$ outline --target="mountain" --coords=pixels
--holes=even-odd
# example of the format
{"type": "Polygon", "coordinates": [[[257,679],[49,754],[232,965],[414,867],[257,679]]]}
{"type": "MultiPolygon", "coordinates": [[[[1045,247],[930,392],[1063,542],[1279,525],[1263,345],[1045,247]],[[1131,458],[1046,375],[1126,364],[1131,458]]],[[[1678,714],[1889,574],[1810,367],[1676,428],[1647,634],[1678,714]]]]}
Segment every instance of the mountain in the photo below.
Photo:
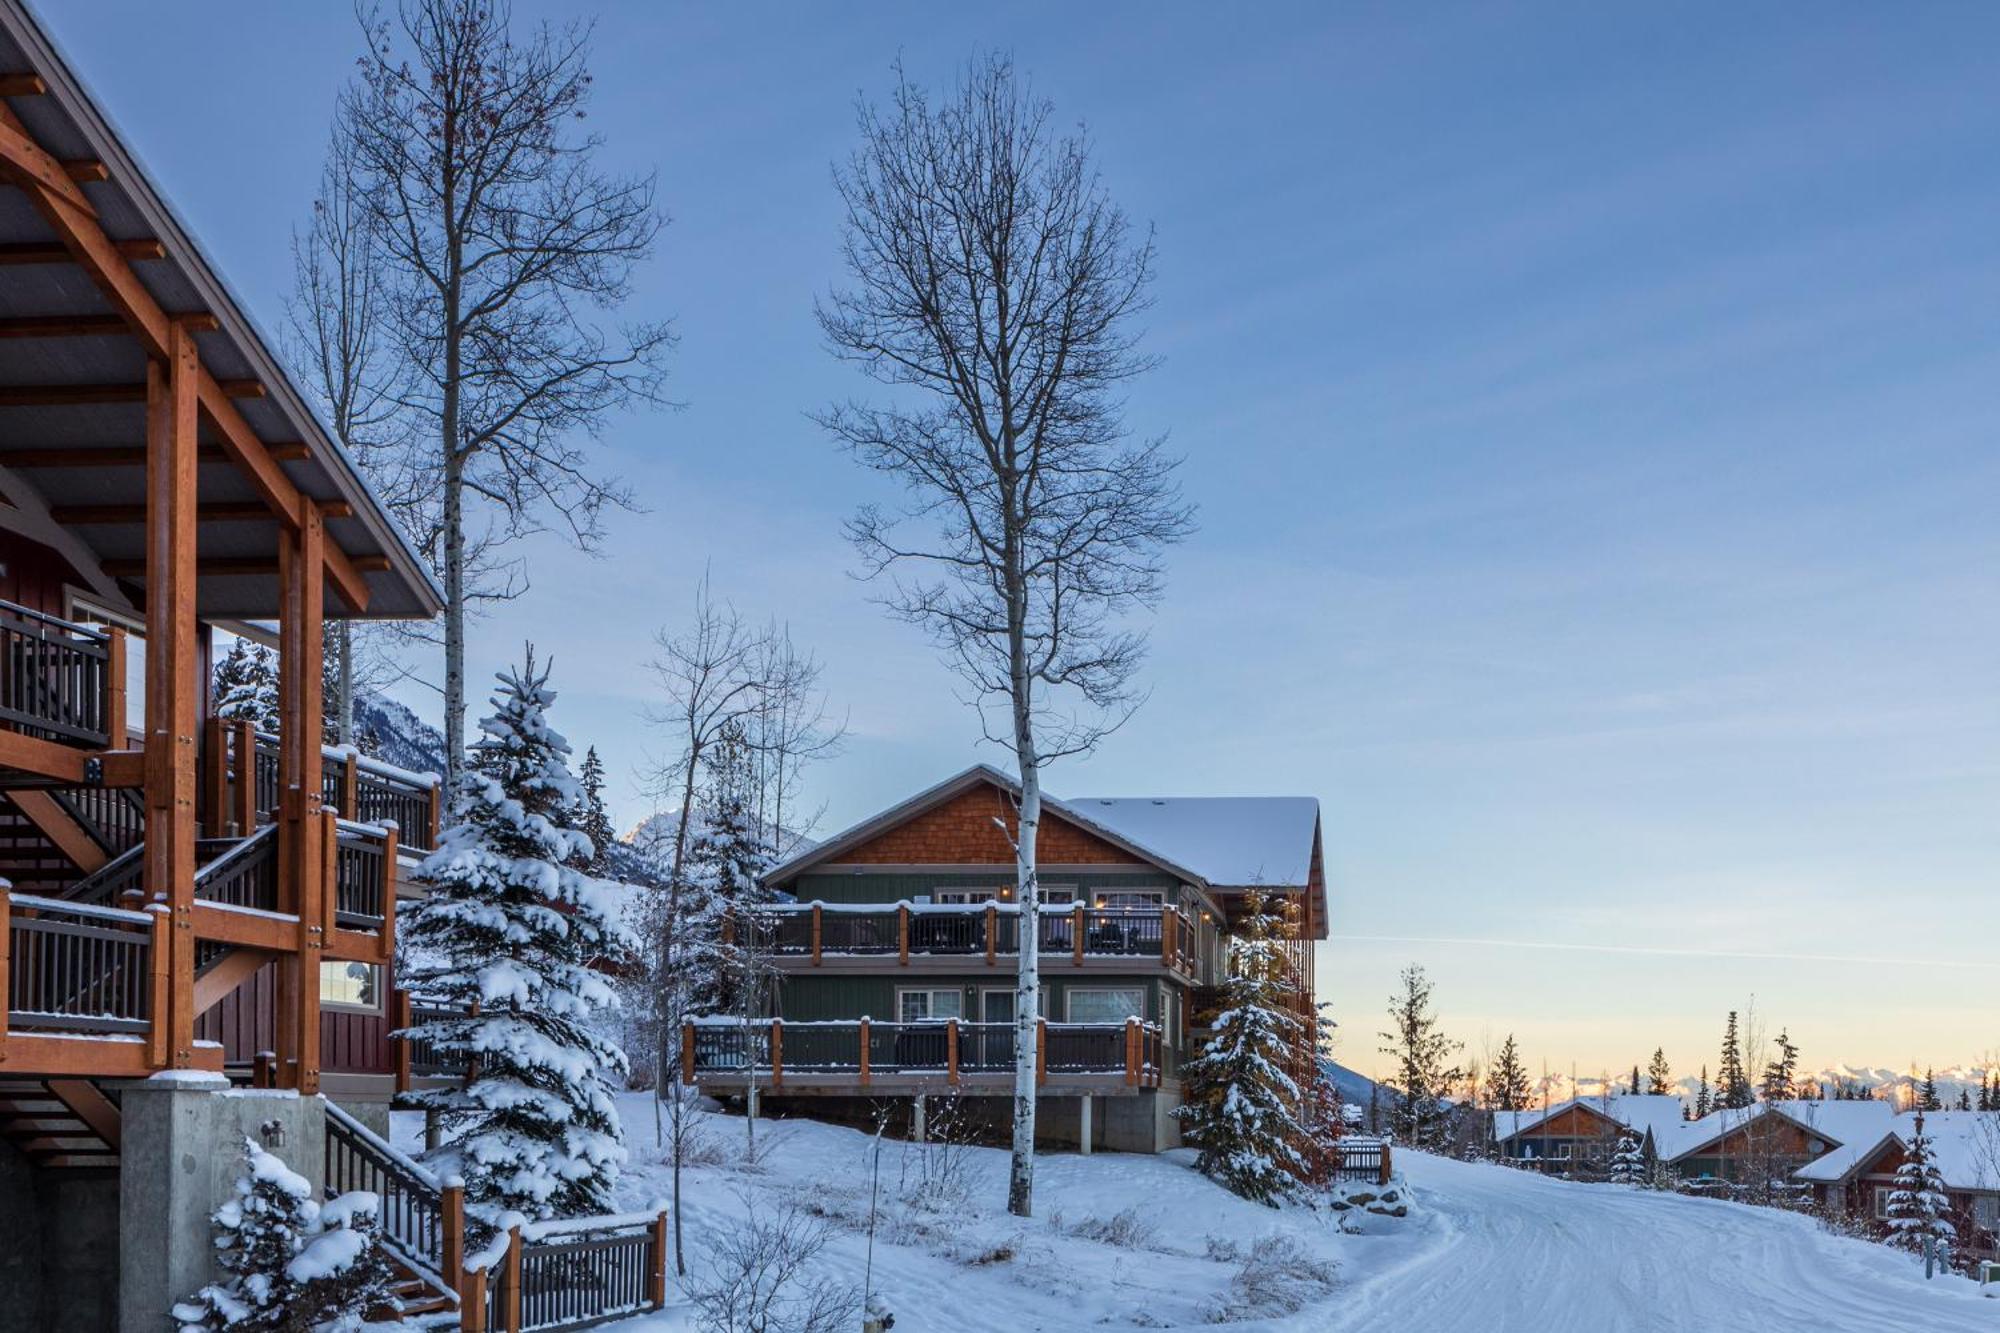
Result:
{"type": "Polygon", "coordinates": [[[1322,1060],[1322,1066],[1345,1103],[1365,1107],[1369,1104],[1377,1086],[1373,1080],[1333,1060],[1322,1060]]]}
{"type": "Polygon", "coordinates": [[[412,772],[440,774],[444,773],[444,739],[441,733],[400,702],[373,691],[359,691],[355,697],[355,729],[358,737],[372,732],[375,742],[369,753],[386,763],[412,772]]]}
{"type": "MultiPolygon", "coordinates": [[[[1925,1071],[1901,1071],[1835,1063],[1822,1069],[1801,1071],[1800,1083],[1814,1083],[1829,1097],[1838,1088],[1858,1089],[1866,1095],[1894,1102],[1899,1108],[1914,1106],[1925,1071]]],[[[1962,1066],[1934,1070],[1939,1099],[1949,1108],[1955,1107],[1962,1092],[1976,1104],[1983,1077],[2000,1076],[2000,1066],[1962,1066]]],[[[1586,1098],[1602,1096],[1608,1088],[1602,1076],[1578,1076],[1573,1083],[1568,1075],[1549,1075],[1531,1085],[1535,1101],[1563,1101],[1573,1094],[1586,1098]]],[[[1692,1106],[1699,1092],[1699,1077],[1687,1076],[1675,1080],[1672,1090],[1692,1106]]],[[[1622,1078],[1614,1074],[1608,1085],[1609,1092],[1624,1092],[1629,1072],[1622,1078]]]]}

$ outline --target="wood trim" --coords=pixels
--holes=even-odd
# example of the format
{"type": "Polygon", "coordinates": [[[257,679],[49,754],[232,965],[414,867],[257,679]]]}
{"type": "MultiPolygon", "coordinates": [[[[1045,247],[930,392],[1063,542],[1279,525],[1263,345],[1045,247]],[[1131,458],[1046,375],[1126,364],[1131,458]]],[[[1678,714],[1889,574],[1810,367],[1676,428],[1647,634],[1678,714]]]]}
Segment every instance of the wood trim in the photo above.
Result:
{"type": "Polygon", "coordinates": [[[227,908],[218,904],[197,900],[191,907],[192,933],[196,939],[238,945],[294,956],[298,951],[298,924],[289,914],[274,914],[227,908]]]}
{"type": "Polygon", "coordinates": [[[782,1056],[783,1024],[781,1019],[773,1019],[770,1026],[771,1075],[773,1089],[781,1088],[783,1081],[783,1060],[782,1056]]]}
{"type": "MultiPolygon", "coordinates": [[[[85,1040],[46,1034],[15,1031],[9,1035],[7,1069],[56,1077],[69,1076],[92,1078],[145,1078],[158,1067],[149,1061],[149,1043],[144,1040],[125,1041],[85,1040]]],[[[203,1045],[194,1049],[188,1068],[218,1073],[223,1069],[223,1052],[220,1047],[203,1045]]]]}
{"type": "Polygon", "coordinates": [[[46,84],[39,75],[32,73],[11,73],[0,75],[0,97],[10,98],[20,96],[43,95],[46,91],[46,84]]]}
{"type": "MultiPolygon", "coordinates": [[[[1079,901],[1072,910],[1072,922],[1074,965],[1082,968],[1085,958],[1085,931],[1086,915],[1084,905],[1079,901]]],[[[1024,908],[1023,917],[1024,929],[1028,926],[1029,912],[1024,908]]],[[[1034,925],[1038,928],[1039,918],[1038,904],[1034,925]]]]}
{"type": "Polygon", "coordinates": [[[151,947],[149,953],[150,1021],[147,1042],[149,1068],[156,1069],[166,1068],[170,1046],[171,1016],[171,975],[170,942],[172,921],[170,913],[156,908],[152,913],[151,947]]]}
{"type": "MultiPolygon", "coordinates": [[[[146,783],[146,752],[143,748],[108,750],[94,756],[99,767],[97,785],[115,788],[143,788],[146,783]]],[[[143,734],[140,738],[143,747],[143,734]]]]}
{"type": "Polygon", "coordinates": [[[87,875],[99,869],[109,858],[90,835],[55,800],[48,792],[34,789],[17,789],[7,793],[8,798],[20,813],[32,823],[51,844],[83,874],[87,875]]]}
{"type": "Polygon", "coordinates": [[[121,1143],[121,1120],[119,1111],[96,1085],[86,1080],[57,1078],[46,1081],[49,1092],[115,1152],[121,1143]]]}
{"type": "Polygon", "coordinates": [[[950,1017],[947,1021],[947,1080],[949,1085],[956,1086],[959,1082],[959,1019],[950,1017]]]}

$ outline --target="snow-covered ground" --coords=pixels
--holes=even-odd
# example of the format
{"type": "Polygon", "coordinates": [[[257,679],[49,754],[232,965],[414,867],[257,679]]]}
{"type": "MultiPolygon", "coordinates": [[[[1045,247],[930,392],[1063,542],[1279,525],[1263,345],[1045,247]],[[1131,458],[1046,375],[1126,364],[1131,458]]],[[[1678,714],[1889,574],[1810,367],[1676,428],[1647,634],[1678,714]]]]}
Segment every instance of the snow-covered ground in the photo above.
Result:
{"type": "MultiPolygon", "coordinates": [[[[924,1193],[925,1149],[884,1141],[873,1284],[896,1313],[898,1333],[1197,1327],[1226,1314],[1240,1330],[1303,1333],[1407,1327],[1438,1333],[1694,1330],[1800,1324],[1824,1333],[1871,1333],[1892,1326],[1948,1333],[2000,1330],[2000,1305],[1955,1276],[1925,1283],[1919,1262],[1882,1247],[1826,1234],[1805,1218],[1715,1201],[1556,1181],[1513,1170],[1399,1154],[1419,1205],[1405,1220],[1264,1208],[1236,1199],[1191,1171],[1188,1156],[1045,1155],[1037,1168],[1037,1218],[1023,1223],[1004,1214],[1005,1153],[983,1149],[960,1150],[962,1179],[924,1193]],[[1303,1281],[1248,1297],[1239,1284],[1248,1260],[1252,1278],[1322,1266],[1331,1284],[1303,1281]],[[1256,1265],[1288,1245],[1297,1248],[1283,1265],[1256,1265]]],[[[759,1122],[759,1165],[743,1163],[743,1120],[721,1115],[703,1118],[710,1162],[684,1172],[688,1263],[699,1273],[712,1241],[754,1213],[768,1219],[792,1203],[825,1223],[830,1239],[808,1272],[859,1287],[865,1262],[872,1140],[858,1131],[802,1120],[759,1122]]],[[[621,1206],[641,1210],[667,1194],[668,1173],[653,1145],[650,1101],[631,1095],[621,1101],[633,1160],[620,1184],[621,1206]]],[[[622,1333],[684,1333],[697,1325],[687,1307],[614,1325],[622,1333]]],[[[398,1143],[416,1138],[416,1117],[397,1114],[398,1143]]]]}

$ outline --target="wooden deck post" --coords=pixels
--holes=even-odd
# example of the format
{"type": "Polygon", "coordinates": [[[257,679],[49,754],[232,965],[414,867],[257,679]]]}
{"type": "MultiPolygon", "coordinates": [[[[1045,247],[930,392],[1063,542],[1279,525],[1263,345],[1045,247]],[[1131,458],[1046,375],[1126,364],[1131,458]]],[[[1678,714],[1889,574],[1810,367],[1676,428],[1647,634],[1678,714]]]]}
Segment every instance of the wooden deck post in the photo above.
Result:
{"type": "Polygon", "coordinates": [[[148,1064],[155,1068],[166,1068],[170,1057],[172,1020],[171,955],[172,913],[163,907],[152,910],[151,942],[149,963],[150,1011],[148,1064]]]}
{"type": "Polygon", "coordinates": [[[236,722],[232,730],[234,734],[233,763],[235,774],[234,802],[238,836],[247,836],[256,830],[257,822],[255,767],[255,730],[253,721],[243,719],[236,722]]]}
{"type": "Polygon", "coordinates": [[[1125,1026],[1125,1082],[1127,1086],[1137,1086],[1139,1071],[1139,1034],[1138,1019],[1128,1016],[1125,1026]]]}
{"type": "Polygon", "coordinates": [[[197,698],[196,554],[199,361],[192,333],[178,321],[170,326],[165,359],[149,359],[147,370],[146,526],[147,698],[144,767],[146,808],[145,883],[154,895],[164,897],[171,913],[168,947],[167,1043],[162,1065],[189,1069],[193,1063],[195,939],[192,911],[195,867],[197,698]]]}
{"type": "Polygon", "coordinates": [[[262,1089],[275,1088],[277,1080],[273,1053],[266,1051],[260,1051],[253,1056],[252,1067],[252,1087],[262,1089]]]}
{"type": "Polygon", "coordinates": [[[211,716],[204,725],[201,758],[204,825],[207,837],[228,837],[229,810],[225,745],[225,725],[222,718],[211,716]]]}
{"type": "MultiPolygon", "coordinates": [[[[9,974],[11,939],[11,893],[0,889],[0,1067],[4,1067],[7,1056],[7,1038],[11,991],[9,974]]],[[[154,930],[154,948],[159,946],[159,930],[154,930]]]]}
{"type": "Polygon", "coordinates": [[[820,965],[822,948],[822,905],[816,901],[811,907],[811,962],[814,967],[820,965]]]}
{"type": "Polygon", "coordinates": [[[319,896],[321,908],[322,944],[334,938],[338,905],[338,815],[333,809],[323,807],[319,810],[321,869],[319,896]]]}
{"type": "Polygon", "coordinates": [[[522,1300],[521,1277],[523,1240],[520,1226],[509,1227],[508,1245],[503,1269],[502,1326],[496,1333],[520,1333],[522,1322],[522,1300]]]}
{"type": "Polygon", "coordinates": [[[1079,967],[1083,966],[1085,953],[1085,910],[1080,902],[1073,908],[1072,919],[1074,964],[1079,967]]]}
{"type": "Polygon", "coordinates": [[[1161,955],[1162,965],[1170,970],[1175,966],[1177,955],[1176,945],[1179,926],[1177,909],[1162,905],[1161,913],[1161,932],[1162,936],[1161,955]]]}
{"type": "Polygon", "coordinates": [[[341,804],[338,812],[341,817],[351,820],[358,820],[358,754],[351,749],[344,758],[341,780],[341,804]]]}
{"type": "MultiPolygon", "coordinates": [[[[398,1093],[408,1092],[411,1081],[412,1052],[408,1038],[397,1038],[392,1035],[391,1042],[394,1071],[394,1091],[398,1093]]],[[[409,992],[399,987],[391,992],[390,1029],[392,1034],[406,1030],[412,1026],[412,1007],[409,992]]]]}
{"type": "Polygon", "coordinates": [[[484,1269],[461,1272],[457,1283],[460,1299],[461,1333],[488,1333],[488,1272],[484,1269]]]}
{"type": "Polygon", "coordinates": [[[383,918],[378,937],[379,947],[378,956],[385,965],[393,961],[397,918],[396,889],[399,877],[397,860],[399,839],[399,829],[392,820],[384,826],[385,832],[382,859],[383,887],[383,918]]]}
{"type": "Polygon", "coordinates": [[[281,1053],[291,1056],[283,1071],[286,1085],[308,1095],[317,1091],[319,1078],[319,968],[331,913],[327,890],[321,744],[325,539],[323,515],[315,504],[305,502],[297,529],[281,531],[279,544],[281,597],[279,677],[280,739],[280,907],[298,914],[297,952],[280,959],[279,1018],[281,1053]],[[290,1052],[281,1044],[290,1036],[290,1052]]]}
{"type": "Polygon", "coordinates": [[[443,809],[444,803],[440,785],[434,782],[430,788],[429,811],[429,841],[427,845],[432,849],[436,849],[440,841],[443,809]]]}
{"type": "Polygon", "coordinates": [[[464,1291],[464,1191],[462,1183],[446,1182],[441,1191],[441,1265],[443,1278],[458,1291],[464,1291]]]}
{"type": "Polygon", "coordinates": [[[986,908],[986,965],[991,967],[996,965],[997,947],[997,929],[998,917],[997,906],[989,901],[986,908]]]}
{"type": "Polygon", "coordinates": [[[693,1086],[696,1081],[694,1027],[693,1021],[684,1019],[682,1024],[680,1057],[681,1061],[681,1077],[684,1085],[693,1086]]]}
{"type": "Polygon", "coordinates": [[[1036,1031],[1036,1079],[1038,1087],[1047,1083],[1047,1019],[1038,1017],[1036,1031]]]}
{"type": "MultiPolygon", "coordinates": [[[[859,1047],[858,1064],[858,1078],[860,1086],[867,1087],[870,1080],[870,1018],[864,1015],[859,1021],[858,1030],[859,1047]]],[[[4,973],[0,973],[0,980],[4,980],[4,973]]]]}
{"type": "Polygon", "coordinates": [[[1388,1140],[1384,1139],[1381,1144],[1380,1152],[1379,1185],[1385,1187],[1390,1183],[1392,1171],[1391,1156],[1391,1147],[1388,1140]]]}
{"type": "Polygon", "coordinates": [[[959,1083],[959,1019],[950,1017],[947,1022],[947,1075],[948,1083],[955,1086],[959,1083]]]}
{"type": "Polygon", "coordinates": [[[783,1069],[783,1055],[782,1051],[783,1031],[782,1019],[771,1019],[769,1043],[770,1047],[772,1085],[774,1089],[782,1087],[783,1069]]]}
{"type": "Polygon", "coordinates": [[[668,1245],[668,1213],[663,1209],[657,1214],[652,1227],[652,1243],[653,1261],[648,1277],[648,1303],[651,1308],[659,1309],[665,1306],[668,1245]]]}
{"type": "Polygon", "coordinates": [[[103,703],[104,726],[108,737],[108,749],[124,749],[128,743],[127,716],[127,683],[126,679],[128,655],[127,631],[121,626],[108,627],[103,703]]]}
{"type": "Polygon", "coordinates": [[[898,904],[899,965],[908,966],[910,949],[909,942],[909,931],[910,913],[907,904],[898,904]]]}

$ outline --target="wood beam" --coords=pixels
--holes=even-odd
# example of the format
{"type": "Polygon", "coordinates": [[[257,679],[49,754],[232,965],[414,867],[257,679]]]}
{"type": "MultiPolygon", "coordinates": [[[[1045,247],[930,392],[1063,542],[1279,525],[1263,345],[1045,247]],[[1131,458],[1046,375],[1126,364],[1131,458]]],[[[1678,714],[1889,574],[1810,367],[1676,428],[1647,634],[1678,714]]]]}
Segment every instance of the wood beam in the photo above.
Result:
{"type": "Polygon", "coordinates": [[[41,76],[33,73],[0,74],[0,97],[36,96],[46,94],[46,85],[41,76]]]}
{"type": "Polygon", "coordinates": [[[120,749],[104,751],[90,757],[97,761],[96,785],[111,788],[134,788],[144,786],[146,781],[145,750],[141,749],[120,749]]]}
{"type": "MultiPolygon", "coordinates": [[[[31,406],[60,406],[141,403],[147,400],[147,385],[143,383],[99,383],[93,384],[8,386],[0,389],[0,407],[31,406]]],[[[251,399],[265,396],[266,391],[261,382],[254,380],[214,381],[216,392],[229,399],[251,399]]]]}
{"type": "Polygon", "coordinates": [[[223,957],[195,979],[194,1006],[198,1014],[206,1013],[278,955],[274,952],[247,947],[239,947],[223,957]]]}
{"type": "Polygon", "coordinates": [[[57,201],[94,222],[97,214],[80,186],[56,160],[47,153],[25,130],[10,109],[0,119],[0,170],[33,195],[57,201]]]}
{"type": "MultiPolygon", "coordinates": [[[[235,909],[203,900],[195,900],[192,911],[193,931],[196,939],[236,945],[278,954],[293,955],[297,947],[298,923],[290,914],[235,909]]],[[[285,1027],[281,1012],[280,1037],[282,1043],[285,1027]]]]}
{"type": "MultiPolygon", "coordinates": [[[[213,557],[198,561],[197,572],[203,576],[271,576],[281,573],[282,561],[264,557],[213,557]]],[[[107,575],[114,578],[143,579],[147,573],[145,560],[126,558],[104,560],[101,566],[107,575]]],[[[391,567],[388,557],[380,555],[348,557],[348,566],[357,573],[383,572],[391,567]]],[[[330,581],[333,577],[333,572],[329,569],[324,572],[330,581]]],[[[266,509],[262,517],[273,518],[266,509]]]]}
{"type": "Polygon", "coordinates": [[[91,757],[87,751],[10,731],[0,730],[0,767],[17,769],[76,785],[84,784],[86,762],[91,757]]]}
{"type": "MultiPolygon", "coordinates": [[[[40,316],[0,319],[0,339],[45,339],[130,335],[130,326],[122,316],[115,314],[99,315],[40,316]]],[[[197,314],[176,317],[193,332],[212,332],[219,329],[219,320],[213,315],[197,314]]]]}
{"type": "MultiPolygon", "coordinates": [[[[0,266],[69,264],[77,262],[75,254],[66,246],[58,242],[20,242],[0,245],[0,266]]],[[[163,242],[151,238],[111,242],[112,251],[120,258],[132,262],[154,261],[166,258],[163,242]]]]}
{"type": "Polygon", "coordinates": [[[53,1079],[46,1084],[52,1094],[114,1151],[121,1146],[121,1123],[119,1110],[97,1086],[85,1080],[53,1079]]]}
{"type": "Polygon", "coordinates": [[[171,914],[167,1061],[170,1068],[189,1069],[193,1059],[195,940],[194,906],[197,694],[196,554],[195,531],[198,417],[196,393],[202,374],[192,334],[173,326],[166,359],[148,361],[147,504],[147,733],[145,738],[146,882],[156,896],[164,895],[171,914]]]}
{"type": "Polygon", "coordinates": [[[79,184],[103,182],[109,180],[109,170],[101,160],[93,159],[74,159],[62,161],[60,165],[70,180],[79,184]]]}
{"type": "MultiPolygon", "coordinates": [[[[147,1043],[143,1040],[108,1040],[98,1034],[81,1038],[42,1033],[31,1033],[16,1029],[9,1033],[7,1068],[50,1076],[146,1078],[152,1071],[147,1060],[147,1043]]],[[[195,1047],[191,1067],[221,1073],[223,1050],[215,1046],[195,1047]]]]}
{"type": "Polygon", "coordinates": [[[307,507],[298,529],[279,534],[281,599],[279,665],[280,905],[297,914],[296,953],[281,961],[278,1019],[281,1034],[296,1015],[289,1061],[280,1070],[281,1081],[307,1095],[317,1091],[319,1072],[319,964],[328,941],[329,903],[327,825],[321,810],[322,782],[323,641],[324,593],[326,579],[324,523],[315,507],[307,507]]]}
{"type": "Polygon", "coordinates": [[[45,790],[21,789],[7,793],[11,802],[41,833],[53,846],[83,874],[88,875],[102,866],[108,859],[103,850],[80,824],[45,790]]]}

